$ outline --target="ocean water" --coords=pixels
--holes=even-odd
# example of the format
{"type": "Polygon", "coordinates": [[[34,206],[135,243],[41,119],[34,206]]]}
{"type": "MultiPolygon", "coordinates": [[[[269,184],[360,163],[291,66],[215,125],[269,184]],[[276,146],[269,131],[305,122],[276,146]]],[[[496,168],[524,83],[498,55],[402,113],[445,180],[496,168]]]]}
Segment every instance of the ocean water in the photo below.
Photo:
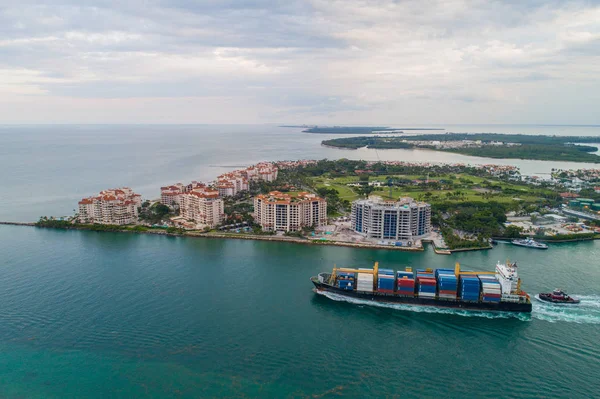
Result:
{"type": "Polygon", "coordinates": [[[51,230],[28,227],[0,226],[0,396],[9,398],[202,397],[294,398],[373,397],[446,397],[450,398],[549,397],[592,398],[600,393],[600,297],[599,243],[558,244],[543,252],[501,244],[489,251],[442,256],[430,252],[412,253],[235,240],[179,238],[144,235],[51,230]],[[458,260],[466,267],[492,270],[496,260],[517,259],[524,289],[532,294],[560,286],[581,297],[584,303],[576,308],[534,302],[533,314],[514,316],[390,305],[382,306],[314,294],[309,277],[336,265],[367,266],[377,259],[384,267],[450,267],[458,260]]]}
{"type": "MultiPolygon", "coordinates": [[[[600,390],[600,266],[600,242],[552,245],[548,251],[537,251],[501,244],[489,251],[440,256],[431,252],[411,253],[234,240],[219,240],[54,230],[0,225],[0,397],[15,398],[247,397],[252,398],[415,397],[597,397],[600,390]],[[533,314],[512,316],[397,306],[381,306],[314,294],[309,277],[337,265],[364,267],[377,260],[385,267],[451,267],[457,261],[470,268],[492,270],[497,260],[518,260],[524,289],[533,294],[560,286],[584,300],[577,308],[534,303],[533,314]]],[[[158,196],[158,186],[172,182],[213,178],[224,171],[263,160],[327,158],[382,159],[484,163],[496,161],[428,151],[346,151],[322,147],[319,142],[328,136],[266,126],[7,126],[0,128],[0,220],[34,221],[41,215],[70,215],[78,200],[110,186],[128,185],[149,198],[158,196]]],[[[598,127],[456,126],[447,130],[579,135],[599,135],[598,127]]],[[[545,173],[560,163],[507,160],[521,166],[525,173],[545,173]]]]}
{"type": "MultiPolygon", "coordinates": [[[[71,215],[82,197],[92,195],[105,188],[127,185],[147,198],[159,198],[159,187],[170,183],[197,180],[211,180],[223,172],[266,160],[283,160],[337,158],[426,162],[453,162],[477,164],[488,163],[518,165],[524,174],[537,175],[548,174],[552,168],[593,168],[600,164],[568,163],[562,162],[488,159],[426,150],[374,150],[370,149],[346,150],[323,147],[320,143],[325,139],[340,136],[302,133],[301,128],[282,128],[272,125],[84,125],[18,126],[0,126],[0,195],[0,221],[34,221],[44,215],[64,216],[71,215]]],[[[447,131],[464,132],[485,132],[598,136],[600,141],[600,126],[460,125],[443,126],[447,131]]]]}

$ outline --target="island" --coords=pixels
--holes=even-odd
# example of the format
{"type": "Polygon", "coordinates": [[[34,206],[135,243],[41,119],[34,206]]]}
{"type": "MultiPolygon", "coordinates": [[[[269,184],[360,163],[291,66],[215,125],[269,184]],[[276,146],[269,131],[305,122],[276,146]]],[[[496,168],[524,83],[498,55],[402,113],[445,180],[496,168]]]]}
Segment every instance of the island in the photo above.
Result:
{"type": "Polygon", "coordinates": [[[597,147],[583,144],[600,142],[600,137],[584,136],[576,136],[572,137],[558,136],[485,133],[472,134],[468,133],[447,133],[443,134],[425,134],[399,137],[367,136],[332,139],[321,141],[324,146],[349,149],[367,148],[382,149],[409,149],[418,148],[457,153],[465,155],[502,159],[521,159],[600,163],[600,157],[593,153],[598,151],[597,147]]]}
{"type": "Polygon", "coordinates": [[[264,162],[218,176],[214,182],[178,183],[160,187],[160,198],[143,200],[139,194],[126,187],[104,190],[79,202],[79,211],[72,217],[43,217],[36,223],[0,223],[33,225],[37,227],[211,238],[223,238],[280,241],[303,244],[330,245],[412,251],[422,251],[429,242],[438,254],[449,254],[455,251],[490,249],[494,240],[533,237],[541,241],[590,240],[600,236],[600,169],[572,171],[555,170],[551,179],[522,176],[517,167],[506,165],[480,165],[417,163],[391,161],[323,160],[264,162]],[[396,223],[406,226],[419,223],[400,235],[400,227],[390,236],[389,232],[362,229],[362,225],[384,226],[376,221],[356,222],[361,217],[376,217],[377,212],[360,212],[367,209],[397,212],[396,223]],[[286,208],[285,212],[271,212],[282,207],[286,208]],[[280,215],[297,215],[279,220],[280,215]]]}
{"type": "Polygon", "coordinates": [[[304,130],[305,133],[326,134],[358,134],[381,133],[403,133],[406,131],[442,131],[445,129],[439,128],[396,128],[377,126],[312,126],[304,130]]]}

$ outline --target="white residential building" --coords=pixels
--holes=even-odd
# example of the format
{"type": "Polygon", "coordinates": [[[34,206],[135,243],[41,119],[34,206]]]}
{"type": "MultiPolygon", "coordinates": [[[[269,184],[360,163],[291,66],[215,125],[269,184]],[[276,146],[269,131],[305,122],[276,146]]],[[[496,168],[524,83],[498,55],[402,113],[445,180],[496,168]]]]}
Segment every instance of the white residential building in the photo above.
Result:
{"type": "Polygon", "coordinates": [[[134,193],[130,188],[124,187],[122,188],[112,189],[101,191],[98,196],[85,198],[79,201],[79,209],[78,220],[82,223],[113,224],[118,225],[132,224],[138,221],[138,209],[141,205],[141,195],[134,193]]]}
{"type": "Polygon", "coordinates": [[[292,195],[275,191],[265,195],[259,195],[254,198],[254,217],[256,222],[261,226],[264,231],[300,231],[303,227],[314,226],[322,226],[327,224],[327,204],[326,200],[310,193],[304,192],[292,195]]]}
{"type": "Polygon", "coordinates": [[[411,198],[406,197],[395,201],[385,201],[381,199],[373,199],[357,200],[352,203],[351,226],[354,231],[372,239],[396,241],[407,241],[422,237],[431,232],[431,205],[423,202],[418,202],[411,198]]]}

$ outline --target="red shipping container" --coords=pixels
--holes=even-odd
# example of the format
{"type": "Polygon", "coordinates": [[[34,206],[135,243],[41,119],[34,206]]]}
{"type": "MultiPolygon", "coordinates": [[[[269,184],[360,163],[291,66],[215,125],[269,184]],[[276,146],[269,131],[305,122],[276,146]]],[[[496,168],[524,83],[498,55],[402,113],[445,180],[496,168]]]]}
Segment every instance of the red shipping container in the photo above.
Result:
{"type": "Polygon", "coordinates": [[[398,279],[398,286],[414,286],[414,280],[412,279],[398,279]]]}
{"type": "Polygon", "coordinates": [[[501,298],[502,296],[501,294],[497,294],[485,293],[484,291],[483,296],[493,298],[501,298]]]}
{"type": "Polygon", "coordinates": [[[437,284],[435,279],[425,279],[419,278],[418,280],[419,284],[424,285],[435,285],[437,284]]]}
{"type": "Polygon", "coordinates": [[[442,294],[449,294],[457,296],[455,295],[457,295],[457,291],[447,290],[439,290],[439,293],[442,294]]]}
{"type": "Polygon", "coordinates": [[[376,290],[379,292],[388,293],[394,293],[394,290],[380,289],[376,290]]]}

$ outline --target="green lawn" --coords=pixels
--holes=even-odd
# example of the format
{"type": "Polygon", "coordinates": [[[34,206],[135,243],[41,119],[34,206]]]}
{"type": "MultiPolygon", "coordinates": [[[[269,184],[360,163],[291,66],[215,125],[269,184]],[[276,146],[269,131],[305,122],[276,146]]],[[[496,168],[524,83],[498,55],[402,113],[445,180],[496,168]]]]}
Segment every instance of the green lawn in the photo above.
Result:
{"type": "Polygon", "coordinates": [[[336,189],[339,193],[339,197],[349,201],[353,201],[361,197],[355,192],[353,187],[350,187],[345,184],[340,184],[335,181],[326,179],[322,182],[316,184],[316,188],[320,188],[323,187],[328,188],[332,188],[336,189]]]}
{"type": "MultiPolygon", "coordinates": [[[[467,201],[495,201],[503,203],[514,203],[516,198],[524,202],[533,203],[538,202],[539,196],[533,191],[550,193],[550,190],[536,189],[523,185],[501,182],[494,179],[462,174],[432,176],[429,180],[453,180],[458,187],[452,190],[424,190],[420,187],[392,187],[392,199],[406,196],[421,200],[426,200],[425,192],[431,192],[428,202],[454,201],[458,202],[467,201]],[[515,190],[517,193],[489,193],[485,195],[473,188],[474,185],[479,185],[486,180],[495,185],[501,186],[503,190],[508,189],[515,190]],[[451,196],[449,197],[445,194],[459,191],[464,194],[459,197],[451,196]],[[459,178],[469,179],[473,184],[461,184],[459,178]]],[[[361,198],[356,188],[347,186],[348,183],[355,183],[359,181],[359,176],[349,176],[333,178],[326,176],[312,178],[313,185],[318,188],[324,187],[337,189],[341,198],[351,201],[361,198]]],[[[376,189],[372,194],[389,199],[389,187],[382,187],[376,189]]],[[[413,180],[422,179],[424,175],[388,175],[397,179],[406,179],[413,180]]],[[[387,181],[388,174],[379,176],[370,176],[369,182],[379,181],[383,182],[387,181]]]]}

